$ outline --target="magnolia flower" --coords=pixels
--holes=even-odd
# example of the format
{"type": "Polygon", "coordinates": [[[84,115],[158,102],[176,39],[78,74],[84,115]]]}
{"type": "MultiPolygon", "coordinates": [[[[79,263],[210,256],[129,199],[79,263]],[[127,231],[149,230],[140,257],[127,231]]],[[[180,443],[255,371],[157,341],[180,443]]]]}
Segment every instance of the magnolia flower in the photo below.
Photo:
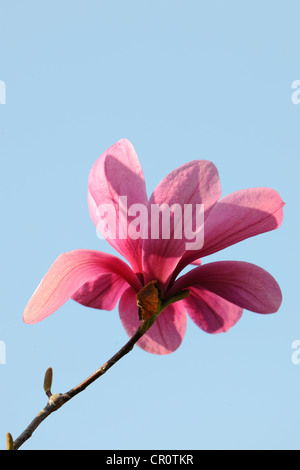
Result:
{"type": "MultiPolygon", "coordinates": [[[[115,256],[98,251],[81,249],[61,254],[52,265],[24,310],[24,322],[29,323],[38,322],[46,318],[71,298],[83,305],[98,309],[113,310],[119,299],[119,312],[121,321],[128,335],[132,336],[140,325],[136,295],[148,284],[155,280],[161,300],[166,301],[174,299],[179,301],[171,303],[160,313],[152,326],[137,343],[143,349],[151,353],[164,354],[171,353],[180,346],[186,330],[187,314],[201,329],[208,333],[226,332],[239,320],[244,309],[263,314],[273,313],[279,309],[282,299],[280,288],[274,278],[262,268],[246,262],[232,261],[223,261],[201,264],[203,258],[250,237],[278,228],[282,221],[284,204],[277,191],[267,188],[255,188],[237,191],[222,198],[218,173],[213,163],[205,160],[196,160],[183,165],[167,175],[155,189],[148,201],[144,177],[136,152],[129,141],[122,139],[101,155],[92,167],[88,182],[88,202],[90,215],[95,225],[112,246],[126,259],[128,263],[115,256]],[[151,224],[150,209],[147,224],[148,232],[139,234],[136,208],[165,207],[172,208],[175,203],[183,208],[187,204],[203,208],[204,244],[197,249],[189,248],[187,236],[175,237],[175,219],[171,217],[170,237],[151,237],[151,224]],[[187,289],[190,295],[179,300],[175,295],[187,289]],[[124,211],[119,202],[125,200],[130,211],[124,211]],[[179,276],[183,269],[192,264],[197,266],[179,276]],[[115,208],[114,214],[109,211],[111,207],[115,208]],[[103,207],[108,210],[103,214],[103,207]],[[116,223],[118,228],[116,237],[116,223]]],[[[190,215],[190,221],[195,222],[195,215],[190,215]]]]}

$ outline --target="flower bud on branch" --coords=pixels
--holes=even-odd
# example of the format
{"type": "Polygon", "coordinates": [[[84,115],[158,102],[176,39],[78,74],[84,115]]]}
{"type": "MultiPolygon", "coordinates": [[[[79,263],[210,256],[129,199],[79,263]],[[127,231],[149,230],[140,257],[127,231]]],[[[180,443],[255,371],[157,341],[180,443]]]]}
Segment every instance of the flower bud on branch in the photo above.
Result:
{"type": "Polygon", "coordinates": [[[48,368],[45,374],[44,381],[44,388],[46,395],[50,398],[52,394],[51,391],[52,382],[53,378],[53,372],[52,368],[48,368]]]}

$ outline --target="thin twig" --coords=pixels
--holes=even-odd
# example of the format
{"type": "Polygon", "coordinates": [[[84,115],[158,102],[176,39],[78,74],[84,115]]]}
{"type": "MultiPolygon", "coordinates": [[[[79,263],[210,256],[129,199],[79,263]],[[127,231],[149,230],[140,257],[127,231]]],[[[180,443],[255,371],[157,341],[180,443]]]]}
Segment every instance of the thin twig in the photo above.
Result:
{"type": "Polygon", "coordinates": [[[136,343],[145,333],[147,329],[143,323],[132,337],[118,352],[86,379],[78,385],[73,388],[68,392],[63,394],[57,394],[51,395],[47,404],[44,409],[40,411],[25,430],[13,443],[13,450],[17,450],[29,439],[40,424],[51,414],[57,410],[75,396],[80,393],[100,377],[124,356],[131,351],[136,343]]]}
{"type": "Polygon", "coordinates": [[[90,385],[100,377],[124,356],[129,353],[137,342],[148,330],[154,323],[161,312],[170,304],[186,298],[189,294],[189,290],[184,290],[177,293],[173,296],[167,299],[160,299],[160,302],[158,303],[157,312],[148,317],[142,322],[137,330],[130,340],[113,356],[109,360],[86,379],[68,392],[63,394],[58,393],[54,394],[51,393],[52,375],[52,369],[48,368],[45,375],[44,386],[45,393],[50,398],[44,409],[40,411],[37,415],[21,435],[12,443],[12,438],[9,432],[7,435],[7,450],[17,450],[29,439],[40,424],[51,414],[75,396],[85,390],[90,385]]]}

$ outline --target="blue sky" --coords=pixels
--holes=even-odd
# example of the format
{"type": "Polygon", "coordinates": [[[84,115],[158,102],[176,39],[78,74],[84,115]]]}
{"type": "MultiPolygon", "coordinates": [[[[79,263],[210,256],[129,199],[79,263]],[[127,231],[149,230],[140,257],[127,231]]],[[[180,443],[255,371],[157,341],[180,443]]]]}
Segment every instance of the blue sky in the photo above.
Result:
{"type": "Polygon", "coordinates": [[[263,186],[275,188],[286,203],[283,224],[280,229],[243,242],[210,257],[206,261],[233,259],[252,262],[269,271],[277,280],[283,292],[283,302],[278,314],[264,316],[245,311],[239,323],[228,333],[214,336],[206,334],[189,321],[185,340],[175,353],[162,357],[154,356],[136,348],[100,380],[45,421],[22,449],[300,449],[300,366],[292,362],[292,343],[300,339],[299,282],[299,206],[298,179],[300,148],[300,106],[292,102],[292,82],[300,80],[299,31],[300,2],[176,1],[54,1],[50,2],[2,0],[0,6],[0,79],[6,84],[6,104],[0,104],[1,208],[1,260],[0,341],[5,350],[0,361],[0,448],[5,448],[5,435],[8,430],[16,439],[46,402],[42,386],[44,373],[50,365],[54,370],[53,392],[65,392],[85,378],[119,349],[127,340],[116,310],[109,312],[87,309],[71,300],[45,321],[32,326],[23,324],[22,315],[26,303],[51,264],[60,253],[78,248],[96,249],[115,254],[107,242],[99,239],[88,213],[86,196],[88,174],[96,158],[113,143],[124,137],[133,143],[143,167],[149,195],[162,178],[174,168],[194,159],[212,160],[219,170],[223,195],[244,188],[263,186]]]}

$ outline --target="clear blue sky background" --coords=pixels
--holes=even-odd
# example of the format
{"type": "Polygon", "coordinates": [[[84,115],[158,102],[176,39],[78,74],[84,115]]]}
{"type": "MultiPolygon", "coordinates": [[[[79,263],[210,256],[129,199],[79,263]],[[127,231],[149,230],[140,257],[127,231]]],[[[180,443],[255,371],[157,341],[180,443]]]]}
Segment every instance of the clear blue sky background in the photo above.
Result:
{"type": "Polygon", "coordinates": [[[0,447],[5,449],[5,432],[10,431],[15,439],[47,401],[42,388],[44,372],[51,365],[54,370],[53,392],[65,392],[85,378],[119,349],[127,339],[116,310],[109,312],[87,309],[71,300],[45,321],[32,326],[23,324],[22,315],[26,303],[51,264],[60,253],[81,247],[115,253],[106,241],[99,240],[88,212],[86,197],[88,174],[93,163],[104,150],[121,138],[127,137],[136,148],[145,174],[149,196],[160,180],[171,170],[188,161],[203,158],[213,161],[219,170],[223,195],[248,187],[265,186],[277,189],[286,203],[284,222],[280,229],[243,242],[211,257],[205,261],[233,259],[252,262],[268,270],[279,282],[285,297],[280,311],[274,315],[264,316],[245,311],[241,321],[227,334],[209,336],[189,321],[184,342],[175,353],[164,357],[154,356],[136,348],[96,383],[44,422],[22,449],[300,449],[300,366],[292,363],[292,342],[300,338],[299,283],[299,200],[300,106],[291,103],[292,81],[300,79],[299,1],[154,1],[34,1],[0,0],[0,79],[5,81],[7,89],[6,104],[0,106],[1,206],[1,248],[0,340],[6,344],[6,364],[0,364],[0,447]]]}

